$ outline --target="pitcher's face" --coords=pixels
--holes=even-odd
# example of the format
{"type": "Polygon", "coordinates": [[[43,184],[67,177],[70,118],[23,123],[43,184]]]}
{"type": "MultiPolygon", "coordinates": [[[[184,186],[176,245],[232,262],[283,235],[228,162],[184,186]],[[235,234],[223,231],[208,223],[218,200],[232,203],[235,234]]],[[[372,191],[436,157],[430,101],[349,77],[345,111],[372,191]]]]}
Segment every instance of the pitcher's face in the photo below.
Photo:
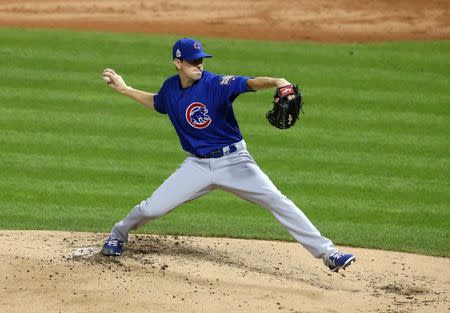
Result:
{"type": "Polygon", "coordinates": [[[177,68],[180,76],[187,78],[189,80],[195,81],[200,79],[202,75],[203,69],[203,58],[191,61],[175,59],[174,61],[175,65],[177,68]]]}

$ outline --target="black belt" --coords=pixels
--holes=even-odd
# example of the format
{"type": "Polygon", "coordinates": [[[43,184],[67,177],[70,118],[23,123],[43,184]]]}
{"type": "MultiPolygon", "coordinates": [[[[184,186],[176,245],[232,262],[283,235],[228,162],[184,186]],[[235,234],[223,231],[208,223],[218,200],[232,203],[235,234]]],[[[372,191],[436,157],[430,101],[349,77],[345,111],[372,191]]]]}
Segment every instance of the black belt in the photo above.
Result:
{"type": "Polygon", "coordinates": [[[201,155],[195,154],[196,157],[201,158],[219,158],[223,156],[234,152],[237,151],[237,147],[233,144],[222,148],[217,149],[205,155],[201,155]],[[226,152],[223,151],[225,150],[226,152]]]}

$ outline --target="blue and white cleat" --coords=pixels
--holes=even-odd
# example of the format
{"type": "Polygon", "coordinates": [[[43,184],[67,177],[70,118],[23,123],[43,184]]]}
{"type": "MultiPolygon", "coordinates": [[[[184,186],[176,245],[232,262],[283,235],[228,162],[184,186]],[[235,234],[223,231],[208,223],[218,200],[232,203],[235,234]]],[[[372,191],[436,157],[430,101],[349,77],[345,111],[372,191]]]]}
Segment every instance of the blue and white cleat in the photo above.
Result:
{"type": "Polygon", "coordinates": [[[336,249],[330,253],[324,261],[325,265],[329,267],[332,272],[337,272],[341,269],[345,269],[349,266],[356,261],[356,256],[355,256],[351,254],[346,254],[336,249]]]}
{"type": "Polygon", "coordinates": [[[114,239],[109,236],[106,240],[102,248],[101,253],[106,256],[120,256],[122,253],[123,245],[123,241],[117,240],[119,239],[114,239]]]}

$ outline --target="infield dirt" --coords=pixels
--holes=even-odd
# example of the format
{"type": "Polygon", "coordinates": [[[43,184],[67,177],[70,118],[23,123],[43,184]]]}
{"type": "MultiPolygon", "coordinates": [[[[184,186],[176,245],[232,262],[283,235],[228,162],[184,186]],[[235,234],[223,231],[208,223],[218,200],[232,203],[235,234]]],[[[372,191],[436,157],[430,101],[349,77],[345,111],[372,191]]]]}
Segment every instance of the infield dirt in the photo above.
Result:
{"type": "Polygon", "coordinates": [[[450,259],[375,250],[348,248],[358,256],[358,261],[345,271],[331,273],[324,265],[296,243],[212,238],[133,235],[122,257],[105,257],[98,253],[106,234],[31,231],[1,231],[0,236],[0,289],[2,293],[0,304],[0,312],[63,312],[67,313],[92,312],[203,312],[207,313],[254,312],[262,313],[279,312],[449,312],[448,296],[450,289],[450,259]]]}
{"type": "MultiPolygon", "coordinates": [[[[133,235],[124,255],[118,258],[104,258],[98,252],[106,234],[29,231],[0,231],[0,312],[74,312],[246,312],[302,312],[450,312],[450,259],[376,250],[344,248],[358,255],[358,261],[347,270],[334,275],[296,243],[209,238],[133,235]]],[[[361,42],[410,39],[415,40],[450,39],[450,10],[447,1],[365,1],[348,0],[327,1],[243,0],[214,1],[134,0],[82,1],[54,0],[12,1],[0,0],[0,26],[37,27],[205,36],[270,40],[307,40],[325,42],[361,42]]]]}
{"type": "Polygon", "coordinates": [[[450,39],[450,9],[447,0],[383,0],[369,1],[347,0],[257,0],[222,0],[218,1],[204,0],[146,0],[130,0],[126,1],[114,0],[81,0],[77,1],[59,0],[22,0],[16,1],[0,0],[0,25],[6,26],[60,28],[130,32],[140,32],[197,36],[206,36],[271,40],[306,40],[326,42],[342,42],[357,41],[361,42],[406,39],[418,40],[443,39],[450,39]]]}

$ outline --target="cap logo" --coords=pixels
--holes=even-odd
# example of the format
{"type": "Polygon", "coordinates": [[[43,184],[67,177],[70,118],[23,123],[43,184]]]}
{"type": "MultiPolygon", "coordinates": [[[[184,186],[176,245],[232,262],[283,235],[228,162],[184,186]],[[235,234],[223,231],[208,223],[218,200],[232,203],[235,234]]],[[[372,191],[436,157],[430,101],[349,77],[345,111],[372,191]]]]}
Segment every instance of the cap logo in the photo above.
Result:
{"type": "Polygon", "coordinates": [[[180,58],[181,57],[181,53],[180,49],[177,49],[176,52],[175,56],[176,54],[176,58],[180,58]]]}
{"type": "Polygon", "coordinates": [[[195,42],[193,46],[194,46],[195,49],[201,49],[200,43],[199,42],[195,42]]]}

